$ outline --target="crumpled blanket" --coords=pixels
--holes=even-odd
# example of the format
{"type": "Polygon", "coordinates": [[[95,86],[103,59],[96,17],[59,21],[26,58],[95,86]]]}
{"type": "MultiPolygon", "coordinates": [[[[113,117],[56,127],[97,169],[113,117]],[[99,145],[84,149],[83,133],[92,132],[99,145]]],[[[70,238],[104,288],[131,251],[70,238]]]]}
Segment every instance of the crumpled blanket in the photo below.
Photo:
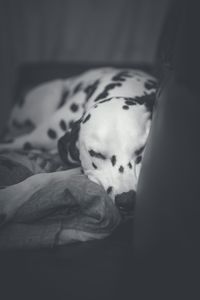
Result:
{"type": "Polygon", "coordinates": [[[80,168],[73,169],[65,171],[67,166],[61,166],[58,156],[47,153],[33,153],[12,152],[10,153],[1,153],[0,158],[0,249],[22,249],[46,247],[54,247],[58,245],[68,244],[79,241],[85,241],[104,238],[111,234],[119,224],[121,220],[120,214],[115,206],[104,190],[98,185],[90,181],[85,175],[81,174],[80,168]],[[34,190],[28,193],[24,192],[23,204],[18,205],[16,200],[15,206],[8,206],[13,197],[17,199],[17,195],[15,195],[16,185],[20,188],[25,187],[25,181],[32,176],[38,176],[33,174],[40,174],[39,176],[48,176],[45,184],[36,186],[34,190]],[[57,172],[63,176],[51,177],[51,173],[47,172],[57,172]],[[7,217],[8,209],[10,215],[10,207],[12,208],[12,218],[7,217]],[[23,186],[20,185],[23,180],[23,186]]]}
{"type": "Polygon", "coordinates": [[[4,152],[0,150],[0,186],[8,186],[20,182],[30,176],[35,174],[42,173],[53,172],[61,170],[65,170],[69,167],[65,165],[64,166],[57,152],[53,153],[49,151],[46,151],[37,149],[33,149],[28,151],[22,150],[12,150],[4,152]]]}

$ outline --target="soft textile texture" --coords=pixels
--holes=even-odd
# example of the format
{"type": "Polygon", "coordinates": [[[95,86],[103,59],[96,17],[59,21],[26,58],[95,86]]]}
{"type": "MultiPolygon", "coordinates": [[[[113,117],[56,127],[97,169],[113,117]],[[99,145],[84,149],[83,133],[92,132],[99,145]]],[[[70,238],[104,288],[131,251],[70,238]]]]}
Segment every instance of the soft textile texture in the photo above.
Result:
{"type": "Polygon", "coordinates": [[[12,189],[15,185],[0,190],[0,211],[5,213],[0,216],[1,227],[0,232],[0,249],[21,248],[52,247],[58,245],[66,244],[78,241],[85,241],[93,239],[100,239],[106,237],[116,228],[120,221],[120,216],[118,211],[110,199],[100,186],[88,180],[85,175],[80,174],[80,168],[66,171],[62,173],[58,172],[61,176],[56,177],[51,174],[40,174],[43,176],[49,176],[45,183],[37,186],[29,193],[23,192],[24,199],[23,204],[12,206],[12,218],[7,222],[6,210],[8,202],[14,194],[12,189]]]}
{"type": "Polygon", "coordinates": [[[57,153],[52,153],[48,151],[44,151],[36,149],[29,151],[12,151],[0,152],[0,187],[8,186],[20,182],[30,176],[34,174],[52,172],[65,169],[68,167],[62,165],[62,162],[57,153]]]}

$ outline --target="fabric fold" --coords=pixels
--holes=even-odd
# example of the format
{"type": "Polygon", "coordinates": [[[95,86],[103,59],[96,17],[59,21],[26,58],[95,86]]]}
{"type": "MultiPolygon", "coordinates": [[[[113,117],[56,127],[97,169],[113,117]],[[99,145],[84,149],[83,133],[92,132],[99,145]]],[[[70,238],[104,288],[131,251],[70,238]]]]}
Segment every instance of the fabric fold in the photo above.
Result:
{"type": "Polygon", "coordinates": [[[80,168],[50,173],[46,173],[34,175],[21,182],[7,187],[0,190],[0,211],[1,215],[0,238],[0,250],[5,249],[27,249],[45,247],[53,247],[60,245],[81,241],[104,238],[112,233],[112,232],[119,224],[121,220],[119,212],[105,191],[98,185],[90,181],[85,175],[81,174],[80,168]],[[34,181],[31,179],[34,176],[34,181]]]}

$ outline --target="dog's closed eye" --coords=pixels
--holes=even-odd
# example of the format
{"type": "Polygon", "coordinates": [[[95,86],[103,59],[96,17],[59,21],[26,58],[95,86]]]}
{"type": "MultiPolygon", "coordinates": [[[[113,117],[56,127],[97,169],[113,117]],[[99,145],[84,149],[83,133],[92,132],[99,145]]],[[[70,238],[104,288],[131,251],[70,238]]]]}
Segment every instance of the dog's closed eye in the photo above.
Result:
{"type": "Polygon", "coordinates": [[[88,151],[91,157],[93,157],[104,160],[106,159],[106,156],[100,152],[97,152],[92,149],[88,151]]]}

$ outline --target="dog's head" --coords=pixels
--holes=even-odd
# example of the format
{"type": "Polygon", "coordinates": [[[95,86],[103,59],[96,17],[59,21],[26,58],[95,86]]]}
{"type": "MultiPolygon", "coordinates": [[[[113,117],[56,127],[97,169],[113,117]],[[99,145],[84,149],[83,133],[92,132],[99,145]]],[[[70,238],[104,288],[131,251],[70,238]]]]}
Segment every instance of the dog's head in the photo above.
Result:
{"type": "Polygon", "coordinates": [[[79,150],[79,158],[84,172],[90,179],[103,187],[118,206],[124,206],[128,209],[134,205],[134,198],[138,180],[143,152],[149,132],[151,121],[151,113],[143,103],[132,102],[126,98],[117,97],[104,100],[99,102],[89,109],[83,118],[78,123],[79,129],[79,133],[76,145],[79,150]]]}

